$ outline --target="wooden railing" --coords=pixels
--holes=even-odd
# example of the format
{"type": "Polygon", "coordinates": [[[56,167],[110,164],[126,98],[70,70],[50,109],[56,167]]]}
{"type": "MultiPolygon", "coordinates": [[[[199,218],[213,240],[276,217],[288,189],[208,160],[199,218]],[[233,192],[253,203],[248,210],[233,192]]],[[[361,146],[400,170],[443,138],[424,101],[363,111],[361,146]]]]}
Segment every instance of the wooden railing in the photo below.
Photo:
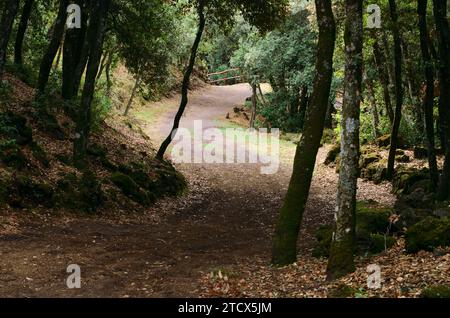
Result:
{"type": "Polygon", "coordinates": [[[244,80],[244,76],[242,75],[234,75],[240,71],[240,69],[238,68],[232,68],[234,69],[230,69],[219,72],[212,73],[208,74],[208,79],[210,84],[217,84],[223,82],[226,86],[227,82],[234,80],[235,82],[238,81],[240,82],[244,80]],[[216,78],[214,77],[219,76],[222,75],[224,76],[221,78],[216,78]],[[228,76],[231,72],[232,76],[228,76]]]}

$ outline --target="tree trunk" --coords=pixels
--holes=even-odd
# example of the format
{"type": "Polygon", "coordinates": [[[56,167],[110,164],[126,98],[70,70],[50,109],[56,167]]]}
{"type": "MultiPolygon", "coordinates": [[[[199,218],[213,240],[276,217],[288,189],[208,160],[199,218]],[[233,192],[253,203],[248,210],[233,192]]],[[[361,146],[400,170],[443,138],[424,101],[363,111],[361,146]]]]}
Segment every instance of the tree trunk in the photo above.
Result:
{"type": "Polygon", "coordinates": [[[129,111],[131,108],[132,103],[134,99],[136,93],[141,81],[141,76],[142,75],[138,74],[134,87],[133,87],[131,95],[128,103],[124,113],[124,116],[128,116],[129,111]]]}
{"type": "Polygon", "coordinates": [[[445,158],[443,171],[440,179],[438,193],[438,198],[443,201],[449,197],[450,183],[450,31],[447,18],[447,0],[433,0],[434,14],[438,39],[439,69],[440,92],[439,103],[439,108],[441,111],[440,115],[445,137],[445,158]]]}
{"type": "Polygon", "coordinates": [[[262,84],[258,84],[258,90],[261,97],[262,102],[263,104],[267,104],[267,101],[262,90],[261,85],[262,84]]]}
{"type": "Polygon", "coordinates": [[[7,49],[12,29],[15,16],[17,15],[19,4],[19,0],[9,0],[4,3],[4,8],[0,22],[0,81],[3,74],[6,61],[6,57],[7,49]]]}
{"type": "Polygon", "coordinates": [[[172,141],[173,135],[179,127],[180,122],[186,107],[188,103],[188,92],[191,74],[192,74],[195,63],[196,58],[198,49],[204,30],[206,22],[204,11],[204,5],[201,1],[198,8],[199,22],[198,29],[194,43],[191,49],[191,53],[189,63],[184,75],[182,86],[182,97],[178,112],[175,117],[173,127],[170,133],[161,145],[156,157],[158,160],[163,160],[165,152],[172,141]]]}
{"type": "Polygon", "coordinates": [[[290,264],[296,261],[298,235],[309,192],[312,176],[321,139],[328,105],[333,71],[333,60],[336,32],[336,27],[330,0],[315,0],[317,20],[319,27],[319,35],[316,68],[316,74],[314,82],[313,91],[307,112],[307,116],[301,140],[297,147],[294,163],[293,172],[286,197],[278,219],[274,238],[272,259],[272,263],[279,266],[290,264]]]}
{"type": "Polygon", "coordinates": [[[106,93],[109,98],[111,95],[112,82],[111,77],[111,68],[113,60],[114,51],[110,51],[109,54],[108,59],[106,63],[105,70],[107,85],[107,91],[106,93]]]}
{"type": "Polygon", "coordinates": [[[379,128],[379,117],[377,104],[375,96],[375,93],[372,80],[369,78],[366,72],[364,72],[365,82],[365,86],[367,90],[367,93],[371,108],[372,118],[373,129],[375,137],[375,138],[379,138],[381,135],[379,128]]]}
{"type": "Polygon", "coordinates": [[[76,137],[74,141],[74,162],[77,167],[84,167],[87,147],[90,130],[91,118],[91,105],[94,94],[96,79],[102,54],[103,45],[106,26],[106,18],[110,2],[110,0],[97,0],[93,6],[92,17],[89,24],[88,36],[88,40],[91,44],[90,48],[89,61],[87,68],[85,81],[81,101],[80,108],[78,111],[76,122],[76,137]]]}
{"type": "Polygon", "coordinates": [[[300,95],[300,101],[299,110],[298,112],[300,117],[301,123],[302,130],[304,125],[306,113],[308,106],[309,97],[308,96],[308,88],[306,85],[302,87],[300,95]]]}
{"type": "Polygon", "coordinates": [[[411,105],[414,107],[415,123],[420,133],[422,137],[425,129],[424,126],[424,118],[422,106],[419,102],[418,97],[418,86],[415,79],[416,78],[414,72],[413,64],[411,61],[411,56],[409,55],[408,46],[406,42],[402,41],[401,45],[402,49],[403,59],[405,61],[406,75],[406,80],[408,87],[408,92],[411,105]]]}
{"type": "Polygon", "coordinates": [[[252,86],[252,110],[250,122],[249,127],[251,128],[255,128],[255,124],[257,108],[257,88],[255,83],[254,83],[250,86],[252,86]]]}
{"type": "Polygon", "coordinates": [[[67,8],[70,0],[60,0],[59,9],[58,14],[53,26],[53,32],[52,37],[45,53],[43,57],[41,62],[40,69],[37,86],[38,94],[43,94],[46,88],[55,57],[61,44],[62,39],[64,34],[65,26],[67,18],[67,8]]]}
{"type": "Polygon", "coordinates": [[[398,141],[398,137],[402,113],[403,98],[402,75],[402,63],[401,40],[399,31],[397,6],[395,0],[389,0],[390,12],[392,23],[392,29],[394,37],[394,49],[395,71],[395,88],[396,104],[394,118],[394,122],[392,126],[390,146],[387,170],[387,175],[388,179],[392,179],[394,172],[395,160],[398,141]]]}
{"type": "MultiPolygon", "coordinates": [[[[58,51],[55,62],[53,68],[55,73],[58,69],[61,59],[62,54],[63,46],[60,46],[58,50],[58,51]]],[[[64,42],[64,39],[61,41],[64,42]]]]}
{"type": "Polygon", "coordinates": [[[28,28],[28,24],[32,11],[34,0],[26,0],[23,8],[22,13],[17,31],[14,49],[14,63],[19,65],[23,65],[23,43],[27,28],[28,28]]]}
{"type": "Polygon", "coordinates": [[[381,52],[380,47],[376,39],[373,46],[374,52],[374,58],[383,92],[384,102],[387,114],[392,125],[394,121],[394,115],[389,87],[390,86],[389,82],[389,78],[387,75],[386,67],[386,63],[381,52]]]}
{"type": "Polygon", "coordinates": [[[433,65],[428,44],[427,11],[427,4],[428,0],[419,0],[418,3],[419,27],[420,31],[420,40],[421,50],[425,68],[426,86],[426,93],[423,102],[423,112],[425,116],[425,126],[428,155],[428,159],[430,174],[430,178],[433,190],[435,192],[438,182],[438,170],[436,158],[435,145],[434,122],[433,107],[434,109],[434,74],[433,65]]]}
{"type": "MultiPolygon", "coordinates": [[[[63,63],[62,86],[62,95],[65,100],[70,100],[76,96],[74,87],[79,87],[79,83],[75,84],[76,77],[75,71],[80,62],[84,46],[86,34],[87,22],[87,6],[86,1],[80,0],[75,3],[82,8],[82,19],[81,28],[68,29],[66,32],[63,50],[63,63]]],[[[85,68],[87,60],[87,57],[85,59],[80,67],[85,68]]],[[[87,56],[88,52],[87,53],[83,56],[87,56]]]]}
{"type": "MultiPolygon", "coordinates": [[[[382,52],[384,59],[386,67],[387,74],[389,79],[388,84],[389,82],[389,88],[391,95],[396,93],[395,92],[395,67],[396,66],[391,63],[392,59],[392,57],[389,40],[387,35],[386,30],[382,29],[381,34],[381,40],[382,40],[381,44],[382,52]]],[[[394,56],[395,54],[395,43],[394,45],[394,56]]]]}
{"type": "Polygon", "coordinates": [[[346,61],[344,88],[344,95],[341,126],[341,151],[340,170],[338,187],[337,206],[335,217],[335,223],[327,269],[327,280],[333,280],[355,271],[354,258],[355,236],[356,203],[357,181],[358,177],[359,147],[360,108],[361,96],[362,67],[363,32],[362,11],[362,0],[346,0],[346,22],[344,38],[345,43],[346,61]]]}

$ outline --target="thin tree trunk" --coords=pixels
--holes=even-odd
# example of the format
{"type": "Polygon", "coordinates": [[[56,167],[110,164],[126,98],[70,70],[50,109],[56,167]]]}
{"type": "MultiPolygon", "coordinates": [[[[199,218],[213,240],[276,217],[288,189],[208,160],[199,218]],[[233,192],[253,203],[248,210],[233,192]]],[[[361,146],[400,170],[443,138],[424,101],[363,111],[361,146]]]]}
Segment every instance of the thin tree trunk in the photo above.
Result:
{"type": "Polygon", "coordinates": [[[3,75],[4,69],[6,62],[6,57],[7,49],[12,29],[15,16],[17,15],[19,4],[19,0],[9,0],[4,3],[4,8],[0,22],[0,80],[3,75]]]}
{"type": "Polygon", "coordinates": [[[257,108],[257,89],[256,84],[252,84],[252,110],[250,122],[249,128],[255,128],[255,124],[257,108]]]}
{"type": "Polygon", "coordinates": [[[87,68],[86,77],[82,94],[80,108],[78,111],[76,122],[76,137],[74,141],[74,162],[76,166],[81,167],[85,166],[85,160],[90,130],[91,120],[91,106],[94,94],[96,79],[102,54],[102,50],[106,26],[106,18],[109,7],[110,0],[99,0],[95,2],[92,13],[92,17],[89,24],[88,39],[91,44],[90,48],[89,61],[87,68]]]}
{"type": "Polygon", "coordinates": [[[106,65],[106,63],[108,56],[109,53],[107,51],[102,57],[100,65],[99,71],[97,75],[97,82],[101,77],[103,72],[106,65]]]}
{"type": "Polygon", "coordinates": [[[111,77],[111,68],[113,60],[114,51],[110,51],[108,58],[108,60],[105,67],[105,71],[107,84],[107,96],[110,97],[111,95],[112,82],[111,77]]]}
{"type": "MultiPolygon", "coordinates": [[[[63,47],[63,44],[59,47],[55,62],[53,68],[54,66],[54,71],[55,73],[58,69],[61,59],[63,47]]],[[[64,39],[61,41],[64,42],[64,39]]]]}
{"type": "Polygon", "coordinates": [[[374,58],[378,73],[380,82],[383,90],[383,94],[385,107],[391,124],[394,122],[394,115],[389,87],[390,86],[389,81],[389,77],[385,74],[387,74],[385,61],[382,55],[380,47],[376,39],[373,46],[374,50],[374,58]]]}
{"type": "Polygon", "coordinates": [[[198,49],[204,30],[206,22],[204,11],[204,5],[202,1],[199,3],[198,10],[199,22],[198,29],[194,43],[191,49],[191,53],[189,63],[184,75],[182,86],[182,97],[178,112],[175,117],[173,127],[170,133],[161,145],[157,154],[156,159],[163,160],[165,152],[172,141],[173,134],[179,127],[180,122],[186,107],[188,103],[188,92],[191,74],[192,74],[195,63],[196,58],[198,49]]]}
{"type": "Polygon", "coordinates": [[[425,115],[425,125],[428,154],[428,159],[430,174],[430,178],[433,190],[435,192],[438,182],[438,170],[436,158],[433,111],[434,105],[434,74],[433,65],[428,44],[427,11],[427,4],[428,0],[418,0],[418,8],[421,50],[425,68],[426,86],[426,93],[423,102],[423,112],[425,115]]]}
{"type": "Polygon", "coordinates": [[[131,108],[132,103],[136,94],[136,93],[141,81],[141,76],[142,75],[138,74],[134,87],[133,87],[131,95],[124,113],[124,116],[128,116],[129,111],[131,108]]]}
{"type": "Polygon", "coordinates": [[[261,86],[261,84],[258,84],[258,90],[261,97],[262,102],[263,104],[267,104],[267,101],[263,93],[261,86]]]}
{"type": "Polygon", "coordinates": [[[424,116],[422,106],[419,101],[417,97],[418,97],[418,89],[416,84],[414,71],[413,67],[413,63],[411,61],[411,56],[409,55],[408,46],[406,42],[402,41],[401,47],[402,47],[403,58],[405,62],[406,72],[406,80],[408,87],[408,91],[409,97],[411,104],[414,108],[415,122],[417,127],[420,132],[421,136],[422,136],[425,130],[424,125],[424,116]]]}
{"type": "Polygon", "coordinates": [[[371,108],[372,118],[373,129],[375,136],[375,138],[379,138],[381,135],[379,128],[379,117],[377,104],[372,80],[369,78],[366,71],[364,71],[365,84],[366,90],[367,88],[367,93],[371,108]]]}
{"type": "MultiPolygon", "coordinates": [[[[392,58],[391,50],[388,37],[386,30],[382,29],[381,34],[382,45],[381,45],[383,57],[386,64],[386,69],[389,80],[388,82],[389,84],[389,89],[391,93],[391,94],[395,94],[395,65],[391,64],[392,58]]],[[[394,45],[394,56],[395,54],[395,43],[394,45]]]]}
{"type": "Polygon", "coordinates": [[[23,65],[23,43],[27,28],[28,28],[28,24],[32,11],[34,0],[26,0],[23,8],[22,13],[17,31],[15,43],[14,56],[14,63],[19,65],[23,65]]]}
{"type": "Polygon", "coordinates": [[[402,75],[402,63],[401,40],[399,31],[397,6],[395,0],[389,0],[390,12],[392,23],[392,27],[394,38],[394,49],[395,71],[395,89],[396,103],[394,121],[391,132],[391,137],[389,155],[388,159],[387,174],[388,179],[392,179],[394,172],[395,160],[398,141],[398,137],[402,113],[403,98],[402,75]]]}
{"type": "Polygon", "coordinates": [[[326,114],[329,102],[330,91],[333,72],[333,60],[336,32],[336,27],[330,0],[315,0],[317,20],[319,27],[319,35],[316,68],[316,74],[314,82],[313,91],[307,112],[307,118],[301,140],[297,147],[294,163],[293,172],[286,197],[277,222],[273,246],[272,263],[279,266],[290,264],[296,261],[298,235],[309,192],[313,172],[320,143],[322,137],[326,114]]]}
{"type": "Polygon", "coordinates": [[[52,37],[45,53],[42,59],[40,69],[37,86],[38,94],[43,94],[46,88],[55,57],[60,46],[64,34],[66,19],[67,21],[67,8],[69,1],[67,0],[60,0],[59,9],[58,14],[53,26],[53,32],[52,37]]]}
{"type": "Polygon", "coordinates": [[[441,111],[440,115],[442,122],[445,138],[445,158],[443,171],[440,179],[438,193],[438,198],[443,201],[449,197],[450,187],[450,31],[447,16],[447,0],[433,0],[434,15],[438,39],[439,67],[440,94],[439,101],[439,107],[441,111]]]}
{"type": "Polygon", "coordinates": [[[333,280],[339,278],[355,270],[354,260],[355,238],[356,200],[359,154],[359,137],[362,70],[363,29],[362,16],[362,0],[346,0],[346,24],[344,37],[346,57],[345,80],[344,79],[345,90],[343,104],[341,127],[341,151],[340,170],[338,187],[337,206],[335,217],[335,223],[327,269],[327,280],[333,280]]]}

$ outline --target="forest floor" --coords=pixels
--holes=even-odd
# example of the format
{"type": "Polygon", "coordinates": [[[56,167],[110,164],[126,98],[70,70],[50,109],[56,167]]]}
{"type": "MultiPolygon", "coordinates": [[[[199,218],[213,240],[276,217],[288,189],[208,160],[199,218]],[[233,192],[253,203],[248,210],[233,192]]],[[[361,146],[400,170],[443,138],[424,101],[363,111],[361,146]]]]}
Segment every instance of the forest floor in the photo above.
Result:
{"type": "MultiPolygon", "coordinates": [[[[45,223],[37,221],[19,222],[17,232],[0,236],[0,297],[184,297],[213,296],[308,297],[326,296],[329,289],[336,285],[326,283],[324,275],[326,260],[309,257],[314,240],[314,232],[321,225],[331,223],[336,195],[337,173],[323,164],[329,146],[320,149],[309,200],[300,236],[300,257],[298,263],[282,270],[269,267],[273,229],[290,178],[295,147],[294,143],[281,141],[281,165],[277,174],[261,175],[258,164],[177,164],[177,168],[185,175],[189,183],[189,193],[181,198],[166,198],[144,213],[157,215],[157,217],[91,218],[66,218],[45,223]],[[66,266],[74,263],[81,266],[82,288],[70,290],[66,287],[66,266]]],[[[390,277],[381,291],[375,294],[379,296],[416,296],[426,282],[447,282],[450,261],[448,255],[421,253],[416,256],[403,256],[401,240],[397,246],[371,260],[365,259],[358,260],[358,271],[342,280],[360,291],[362,296],[373,294],[366,290],[366,265],[377,261],[390,277]]],[[[194,120],[203,120],[204,128],[234,126],[224,118],[238,106],[252,93],[246,84],[223,87],[207,86],[191,94],[190,104],[182,121],[182,127],[191,128],[194,120]]],[[[169,131],[179,99],[175,97],[135,111],[134,115],[157,146],[169,131]]],[[[360,180],[358,200],[375,200],[390,207],[395,200],[388,183],[377,185],[360,180]]]]}

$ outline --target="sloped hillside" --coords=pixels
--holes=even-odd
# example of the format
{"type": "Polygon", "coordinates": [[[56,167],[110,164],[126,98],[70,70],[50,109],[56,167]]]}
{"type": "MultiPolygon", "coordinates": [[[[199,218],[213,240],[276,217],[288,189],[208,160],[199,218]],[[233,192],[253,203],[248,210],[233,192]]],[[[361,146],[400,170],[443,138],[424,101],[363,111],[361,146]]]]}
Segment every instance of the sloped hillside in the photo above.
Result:
{"type": "Polygon", "coordinates": [[[160,197],[180,195],[186,188],[185,178],[169,164],[154,160],[154,149],[148,137],[128,119],[117,116],[113,116],[93,127],[93,133],[88,151],[89,155],[87,167],[81,171],[72,165],[72,147],[74,123],[64,110],[66,106],[56,95],[44,103],[35,101],[34,90],[13,76],[7,74],[2,84],[0,108],[0,200],[1,214],[31,211],[35,214],[45,213],[56,214],[76,213],[91,214],[100,214],[138,212],[151,205],[160,197]]]}

